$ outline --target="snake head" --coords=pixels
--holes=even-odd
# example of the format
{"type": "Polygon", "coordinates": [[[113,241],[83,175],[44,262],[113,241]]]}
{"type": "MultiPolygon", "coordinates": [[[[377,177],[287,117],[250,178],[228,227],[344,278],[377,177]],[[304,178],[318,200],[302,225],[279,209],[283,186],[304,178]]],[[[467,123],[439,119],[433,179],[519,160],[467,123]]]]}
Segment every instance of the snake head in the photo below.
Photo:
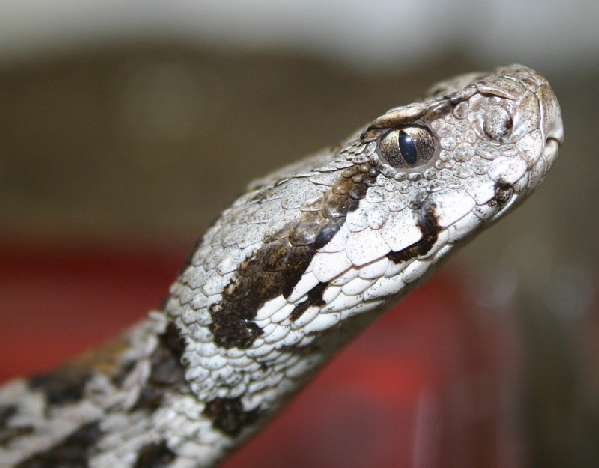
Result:
{"type": "MultiPolygon", "coordinates": [[[[387,199],[395,198],[396,204],[404,203],[411,209],[414,220],[411,240],[424,230],[439,237],[445,232],[452,242],[491,224],[540,184],[557,156],[559,144],[563,142],[563,129],[559,104],[548,82],[534,71],[519,64],[497,69],[493,74],[471,73],[437,84],[421,102],[392,109],[374,121],[359,137],[372,164],[379,168],[386,187],[394,187],[387,199]]],[[[395,243],[395,247],[405,247],[404,243],[395,243]]]]}
{"type": "Polygon", "coordinates": [[[439,84],[420,102],[391,109],[335,148],[328,148],[252,182],[247,192],[225,210],[201,240],[173,286],[164,311],[187,342],[182,357],[191,390],[199,400],[207,402],[203,415],[211,420],[213,429],[235,438],[258,417],[277,408],[280,394],[289,393],[338,347],[387,306],[418,284],[437,262],[468,237],[491,224],[539,185],[555,158],[563,135],[559,107],[549,84],[534,71],[515,65],[487,74],[467,74],[439,84]]]}

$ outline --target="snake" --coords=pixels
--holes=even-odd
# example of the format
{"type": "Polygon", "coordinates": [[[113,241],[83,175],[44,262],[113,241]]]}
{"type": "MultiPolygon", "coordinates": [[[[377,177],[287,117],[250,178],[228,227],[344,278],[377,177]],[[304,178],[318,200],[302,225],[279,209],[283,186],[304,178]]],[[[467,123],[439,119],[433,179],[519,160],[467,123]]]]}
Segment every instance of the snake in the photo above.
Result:
{"type": "Polygon", "coordinates": [[[44,374],[9,382],[0,387],[0,467],[139,468],[201,468],[216,466],[260,428],[344,345],[400,298],[423,282],[447,255],[512,210],[540,185],[556,158],[564,136],[559,102],[545,77],[522,65],[512,65],[487,73],[467,73],[436,83],[420,101],[392,108],[336,146],[322,150],[250,183],[244,194],[222,213],[193,248],[161,307],[118,336],[44,374]]]}

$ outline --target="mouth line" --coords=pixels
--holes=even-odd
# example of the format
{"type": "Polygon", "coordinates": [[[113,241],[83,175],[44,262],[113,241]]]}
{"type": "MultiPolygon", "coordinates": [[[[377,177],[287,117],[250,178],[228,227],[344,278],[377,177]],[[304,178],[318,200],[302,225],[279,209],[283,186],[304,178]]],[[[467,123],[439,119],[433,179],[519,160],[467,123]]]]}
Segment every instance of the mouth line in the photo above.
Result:
{"type": "Polygon", "coordinates": [[[547,147],[548,146],[550,142],[554,142],[559,146],[561,146],[563,143],[563,137],[547,137],[545,141],[545,147],[547,147]]]}

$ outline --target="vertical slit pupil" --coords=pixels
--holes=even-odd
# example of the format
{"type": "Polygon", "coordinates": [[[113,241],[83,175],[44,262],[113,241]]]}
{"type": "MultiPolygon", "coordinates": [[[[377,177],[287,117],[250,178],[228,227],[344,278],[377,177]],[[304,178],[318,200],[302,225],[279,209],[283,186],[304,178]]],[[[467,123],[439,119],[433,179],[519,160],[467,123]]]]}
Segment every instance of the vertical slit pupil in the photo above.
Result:
{"type": "Polygon", "coordinates": [[[416,145],[412,137],[402,130],[400,131],[399,142],[400,152],[403,158],[408,164],[413,165],[417,162],[418,156],[417,152],[416,145]]]}

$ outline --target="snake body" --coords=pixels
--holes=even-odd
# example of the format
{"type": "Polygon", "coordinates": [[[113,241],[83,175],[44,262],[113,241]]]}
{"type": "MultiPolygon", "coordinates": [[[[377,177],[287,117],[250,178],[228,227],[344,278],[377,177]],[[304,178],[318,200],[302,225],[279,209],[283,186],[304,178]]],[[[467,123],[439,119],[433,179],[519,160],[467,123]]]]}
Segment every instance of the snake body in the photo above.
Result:
{"type": "Polygon", "coordinates": [[[538,186],[555,159],[563,134],[559,105],[546,79],[524,66],[512,65],[488,74],[466,74],[437,84],[421,102],[393,108],[334,148],[324,150],[251,183],[246,193],[225,210],[196,246],[172,287],[164,306],[114,340],[63,365],[47,374],[12,382],[0,388],[0,466],[24,468],[61,466],[104,468],[161,467],[184,468],[213,466],[265,423],[328,358],[387,307],[420,283],[450,251],[509,211],[538,186]]]}

